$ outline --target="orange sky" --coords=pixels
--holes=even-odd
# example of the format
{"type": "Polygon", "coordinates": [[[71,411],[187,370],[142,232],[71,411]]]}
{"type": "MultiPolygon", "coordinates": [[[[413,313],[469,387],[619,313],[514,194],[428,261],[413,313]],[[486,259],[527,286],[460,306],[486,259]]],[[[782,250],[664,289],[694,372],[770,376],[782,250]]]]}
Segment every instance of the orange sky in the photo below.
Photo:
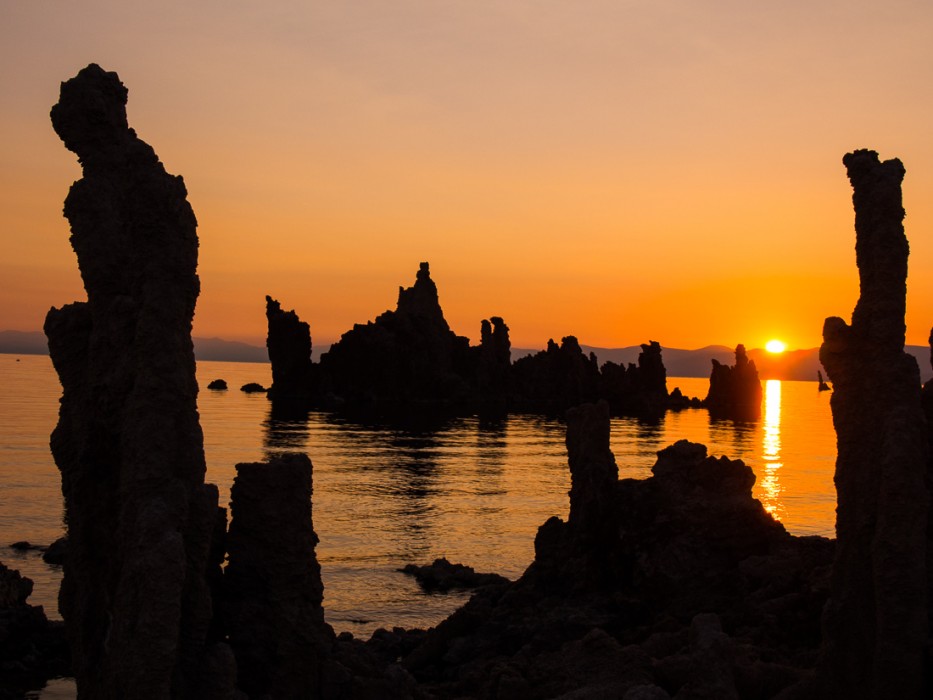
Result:
{"type": "Polygon", "coordinates": [[[365,2],[172,2],[142,8],[115,2],[5,2],[0,13],[0,143],[0,329],[39,330],[48,307],[84,297],[61,203],[80,169],[47,120],[60,83],[91,61],[117,72],[129,89],[129,122],[155,149],[171,173],[184,175],[199,224],[201,290],[194,333],[261,343],[265,335],[264,296],[269,293],[310,323],[315,345],[326,345],[352,326],[395,306],[398,285],[411,285],[420,260],[428,260],[453,330],[478,341],[480,319],[500,314],[511,327],[513,346],[534,347],[571,333],[592,346],[626,346],[654,339],[669,347],[695,348],[714,343],[760,346],[778,336],[793,348],[818,346],[824,316],[850,316],[857,296],[851,192],[840,160],[846,151],[865,146],[904,161],[906,226],[911,245],[907,342],[925,345],[933,319],[933,247],[933,4],[926,0],[784,2],[580,0],[576,2],[379,1],[365,2]]]}

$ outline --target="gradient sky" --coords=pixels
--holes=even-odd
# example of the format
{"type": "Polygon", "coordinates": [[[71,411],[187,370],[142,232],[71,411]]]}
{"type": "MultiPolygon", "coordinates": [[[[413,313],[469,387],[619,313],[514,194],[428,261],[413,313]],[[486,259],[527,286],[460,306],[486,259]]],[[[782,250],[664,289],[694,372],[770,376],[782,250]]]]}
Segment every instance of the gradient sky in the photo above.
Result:
{"type": "Polygon", "coordinates": [[[428,260],[452,329],[477,341],[481,318],[504,316],[516,347],[537,347],[571,333],[590,345],[621,346],[656,340],[669,347],[695,348],[714,343],[759,347],[775,336],[795,347],[816,347],[826,315],[850,316],[858,293],[850,187],[840,158],[862,146],[905,162],[906,229],[911,245],[907,342],[925,345],[933,319],[933,7],[929,0],[752,1],[678,0],[275,2],[69,2],[1,0],[0,22],[0,329],[37,330],[49,307],[84,298],[61,204],[80,167],[54,134],[47,115],[62,82],[92,61],[118,73],[129,89],[129,124],[154,147],[169,172],[184,176],[199,223],[201,293],[193,332],[261,343],[265,335],[264,296],[269,293],[310,323],[315,346],[328,344],[352,326],[395,306],[398,285],[412,285],[419,261],[428,260]]]}

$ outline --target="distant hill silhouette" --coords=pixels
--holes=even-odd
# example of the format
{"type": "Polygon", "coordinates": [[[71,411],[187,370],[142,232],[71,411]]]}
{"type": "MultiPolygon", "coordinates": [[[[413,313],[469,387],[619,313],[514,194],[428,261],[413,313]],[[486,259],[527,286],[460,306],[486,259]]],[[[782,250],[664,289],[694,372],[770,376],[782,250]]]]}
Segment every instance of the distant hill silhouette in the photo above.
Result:
{"type": "MultiPolygon", "coordinates": [[[[196,359],[208,361],[249,362],[269,362],[266,348],[236,341],[230,341],[217,338],[193,338],[196,359]]],[[[46,335],[40,331],[8,331],[0,331],[0,353],[5,354],[34,355],[49,355],[46,335]]]]}
{"type": "MultiPolygon", "coordinates": [[[[755,361],[761,380],[776,379],[816,381],[818,371],[822,369],[819,359],[819,348],[788,351],[780,355],[775,355],[759,348],[748,351],[749,358],[755,361]]],[[[722,345],[712,345],[693,350],[663,347],[663,361],[669,377],[710,377],[712,358],[727,364],[733,359],[733,349],[722,345]]],[[[194,338],[196,359],[208,361],[252,362],[269,362],[266,348],[245,343],[214,338],[194,338]]],[[[47,340],[41,331],[15,331],[0,331],[0,354],[48,354],[47,340]]],[[[640,345],[617,348],[605,348],[580,344],[586,354],[595,353],[601,365],[608,360],[620,364],[636,363],[641,349],[640,345]]],[[[930,348],[926,346],[906,345],[905,350],[917,359],[923,383],[933,377],[930,359],[930,348]]],[[[536,353],[541,349],[512,348],[511,361],[536,353]]],[[[316,348],[315,353],[326,350],[326,348],[316,348]]]]}

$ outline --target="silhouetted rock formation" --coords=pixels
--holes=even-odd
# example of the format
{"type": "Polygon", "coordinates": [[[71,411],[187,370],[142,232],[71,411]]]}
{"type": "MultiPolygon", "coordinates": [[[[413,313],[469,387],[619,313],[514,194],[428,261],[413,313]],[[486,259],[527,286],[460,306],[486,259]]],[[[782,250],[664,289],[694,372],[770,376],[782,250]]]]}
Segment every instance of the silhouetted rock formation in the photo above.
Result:
{"type": "Polygon", "coordinates": [[[231,490],[231,521],[227,537],[228,563],[224,576],[226,625],[239,670],[239,687],[252,697],[301,698],[323,697],[324,662],[333,652],[335,637],[332,629],[325,623],[322,605],[323,587],[315,551],[318,540],[312,525],[312,464],[304,454],[287,454],[265,463],[238,464],[236,477],[231,490]]]}
{"type": "Polygon", "coordinates": [[[226,381],[222,379],[215,379],[210,382],[207,387],[210,390],[218,390],[216,391],[227,390],[228,386],[226,381]]]}
{"type": "Polygon", "coordinates": [[[28,690],[34,690],[42,687],[48,678],[67,674],[69,666],[67,645],[62,623],[49,622],[41,606],[32,606],[26,602],[33,589],[33,581],[0,563],[0,698],[19,698],[28,690]]]}
{"type": "Polygon", "coordinates": [[[746,420],[759,418],[762,396],[762,387],[754,361],[748,359],[744,345],[738,344],[735,350],[735,365],[730,367],[722,364],[713,358],[709,391],[704,403],[713,417],[725,417],[746,420]]]}
{"type": "Polygon", "coordinates": [[[566,417],[567,423],[566,446],[571,477],[570,502],[568,525],[573,531],[576,539],[590,543],[602,539],[606,532],[606,524],[611,521],[614,504],[612,496],[618,480],[618,469],[609,446],[610,421],[608,404],[604,401],[597,404],[585,404],[569,410],[566,417]]]}
{"type": "Polygon", "coordinates": [[[591,354],[588,358],[583,352],[575,336],[562,337],[560,346],[550,339],[545,350],[519,359],[512,365],[513,378],[519,409],[539,411],[556,415],[584,402],[595,400],[599,396],[600,376],[596,356],[591,354]]]}
{"type": "Polygon", "coordinates": [[[278,301],[266,295],[266,315],[268,323],[267,348],[272,368],[272,384],[267,394],[271,400],[285,400],[303,403],[309,402],[313,396],[314,368],[311,358],[312,344],[309,325],[301,321],[294,310],[286,312],[282,310],[278,301]]]}
{"type": "Polygon", "coordinates": [[[429,565],[420,566],[413,564],[409,564],[400,569],[400,572],[413,576],[426,591],[436,591],[445,592],[456,588],[461,589],[471,589],[489,585],[502,584],[508,584],[509,580],[495,573],[478,573],[472,567],[461,564],[449,562],[446,558],[439,558],[429,565]]]}
{"type": "Polygon", "coordinates": [[[264,393],[268,390],[260,384],[254,382],[250,382],[241,386],[240,390],[245,393],[264,393]]]}
{"type": "Polygon", "coordinates": [[[655,341],[642,345],[637,364],[629,363],[628,367],[609,361],[600,368],[595,354],[585,355],[575,336],[568,336],[562,339],[560,347],[550,339],[546,350],[520,358],[512,365],[514,405],[522,410],[559,415],[573,406],[602,399],[606,400],[613,415],[623,414],[657,418],[668,408],[679,408],[690,403],[681,397],[671,401],[666,388],[666,371],[663,363],[661,345],[655,341]]]}
{"type": "Polygon", "coordinates": [[[814,665],[819,641],[819,612],[824,603],[833,543],[822,538],[793,538],[750,496],[755,474],[742,461],[708,457],[704,446],[683,441],[661,451],[649,480],[618,479],[609,441],[609,409],[605,404],[581,406],[568,414],[567,445],[571,471],[571,508],[567,523],[552,517],[537,532],[535,561],[516,583],[480,590],[466,605],[436,627],[402,662],[437,697],[586,697],[771,698],[800,679],[814,665]]]}
{"type": "Polygon", "coordinates": [[[207,649],[211,604],[205,573],[218,498],[216,487],[204,484],[205,464],[196,404],[198,389],[190,331],[198,292],[196,221],[181,178],[167,174],[152,149],[127,126],[125,107],[128,92],[116,75],[92,64],[61,85],[60,101],[51,109],[52,124],[68,149],[77,154],[85,176],[73,185],[64,204],[88,300],[49,311],[45,325],[51,357],[63,387],[59,421],[51,440],[52,453],[61,471],[69,541],[59,605],[69,633],[79,693],[94,698],[186,698],[204,672],[200,665],[207,649]]]}
{"type": "Polygon", "coordinates": [[[476,358],[476,389],[481,400],[486,402],[497,401],[501,403],[506,401],[511,388],[511,346],[508,327],[502,318],[495,316],[481,322],[481,337],[480,346],[475,350],[476,358]]]}
{"type": "Polygon", "coordinates": [[[550,340],[546,350],[512,363],[509,329],[502,318],[495,316],[481,322],[479,346],[471,347],[467,338],[455,335],[445,320],[434,281],[430,278],[429,263],[422,262],[412,288],[400,288],[396,311],[387,311],[365,325],[358,324],[322,355],[319,365],[310,362],[310,336],[307,324],[300,322],[294,312],[282,312],[278,302],[267,296],[268,344],[273,367],[273,385],[269,394],[272,399],[293,398],[302,409],[313,406],[379,415],[394,419],[477,412],[489,416],[516,410],[562,415],[569,407],[603,398],[609,401],[612,412],[656,417],[669,408],[681,408],[693,404],[679,395],[671,401],[666,390],[666,375],[659,343],[653,341],[643,346],[636,365],[622,366],[608,361],[600,371],[595,354],[585,355],[575,336],[563,337],[560,347],[550,340]]]}
{"type": "Polygon", "coordinates": [[[440,306],[436,286],[430,276],[428,263],[421,263],[415,283],[410,289],[399,288],[397,310],[384,312],[373,322],[356,326],[341,337],[321,359],[321,370],[327,391],[340,401],[385,408],[410,406],[419,402],[454,402],[469,399],[469,340],[451,332],[440,306]]]}
{"type": "Polygon", "coordinates": [[[637,366],[629,363],[628,368],[610,361],[603,364],[601,371],[602,397],[607,400],[613,413],[624,413],[651,416],[661,415],[670,405],[666,382],[667,375],[662,356],[662,348],[658,342],[650,340],[649,344],[642,344],[637,366]]]}
{"type": "Polygon", "coordinates": [[[860,295],[849,326],[837,316],[825,320],[820,358],[834,387],[831,403],[838,447],[835,478],[837,493],[837,553],[833,568],[831,596],[823,616],[824,643],[818,677],[820,697],[871,698],[886,697],[909,698],[930,697],[933,688],[924,685],[925,646],[929,640],[927,599],[930,583],[927,571],[929,491],[928,484],[929,453],[927,427],[921,405],[918,363],[903,350],[908,244],[904,234],[901,183],[905,170],[898,159],[881,162],[874,151],[858,150],[843,158],[853,190],[856,236],[856,256],[860,277],[860,295]]]}

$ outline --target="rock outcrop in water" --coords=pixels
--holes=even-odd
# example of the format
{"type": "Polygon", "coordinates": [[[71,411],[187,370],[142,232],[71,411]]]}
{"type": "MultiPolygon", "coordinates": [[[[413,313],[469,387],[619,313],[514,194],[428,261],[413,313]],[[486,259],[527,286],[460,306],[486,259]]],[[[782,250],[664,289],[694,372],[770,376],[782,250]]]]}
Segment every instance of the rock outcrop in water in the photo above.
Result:
{"type": "Polygon", "coordinates": [[[342,402],[392,411],[394,407],[464,401],[469,397],[469,340],[451,331],[439,303],[437,288],[430,276],[429,265],[425,262],[420,265],[414,286],[400,289],[396,310],[383,313],[374,321],[364,325],[358,324],[322,355],[320,364],[325,390],[342,402]]]}
{"type": "Polygon", "coordinates": [[[535,560],[517,583],[480,590],[465,606],[435,628],[402,662],[435,697],[772,698],[798,681],[814,666],[820,641],[819,612],[825,601],[832,542],[821,538],[793,538],[750,495],[755,476],[743,462],[707,456],[705,446],[682,441],[661,451],[650,479],[618,479],[609,441],[609,410],[605,404],[580,406],[568,415],[567,449],[571,467],[571,508],[567,523],[552,517],[539,530],[535,545],[535,560]]]}
{"type": "Polygon", "coordinates": [[[731,366],[724,365],[713,358],[709,392],[703,404],[709,409],[711,416],[744,420],[756,419],[760,416],[762,393],[761,383],[755,363],[747,357],[744,345],[738,344],[735,350],[735,364],[731,366]]]}
{"type": "Polygon", "coordinates": [[[283,311],[278,301],[266,295],[266,314],[268,326],[267,346],[272,372],[272,384],[268,391],[268,397],[274,401],[282,401],[308,403],[314,395],[314,375],[315,369],[311,358],[312,344],[309,325],[301,321],[294,310],[283,311]]]}
{"type": "Polygon", "coordinates": [[[834,385],[831,403],[838,447],[835,477],[837,492],[837,551],[833,569],[831,595],[823,616],[824,642],[817,683],[819,697],[872,698],[921,698],[933,694],[929,618],[931,587],[929,553],[930,458],[928,429],[921,404],[919,371],[915,360],[904,351],[908,243],[904,233],[901,183],[906,170],[898,159],[881,162],[874,151],[860,150],[846,155],[843,161],[852,185],[856,235],[856,257],[860,278],[860,294],[850,325],[837,316],[825,320],[820,359],[834,385]]]}
{"type": "Polygon", "coordinates": [[[196,221],[181,177],[168,175],[153,150],[128,127],[125,108],[128,93],[117,76],[91,64],[61,86],[60,101],[51,109],[52,124],[68,149],[78,156],[84,176],[71,187],[64,208],[88,299],[49,312],[45,324],[51,357],[63,387],[59,421],[51,437],[52,453],[61,472],[69,542],[59,603],[70,639],[75,674],[81,696],[99,698],[148,698],[193,697],[204,676],[202,662],[210,653],[211,598],[205,573],[219,499],[216,487],[204,483],[205,465],[196,401],[198,392],[190,331],[198,292],[196,221]]]}
{"type": "Polygon", "coordinates": [[[518,406],[522,410],[538,411],[554,415],[562,415],[564,411],[583,402],[596,400],[599,394],[600,377],[598,364],[595,354],[585,355],[575,336],[565,336],[558,345],[550,339],[545,350],[519,359],[513,363],[512,371],[518,406]]]}
{"type": "Polygon", "coordinates": [[[324,697],[324,667],[336,644],[333,630],[325,623],[322,605],[323,587],[315,550],[318,540],[312,524],[312,464],[304,454],[286,454],[268,462],[236,465],[237,474],[231,490],[231,520],[227,539],[228,563],[224,575],[224,619],[239,671],[239,687],[253,697],[324,697]]]}
{"type": "Polygon", "coordinates": [[[504,407],[511,392],[511,345],[508,327],[502,318],[495,316],[481,322],[481,338],[479,347],[475,349],[475,388],[481,401],[486,405],[497,403],[504,407]]]}
{"type": "Polygon", "coordinates": [[[643,416],[660,416],[671,404],[666,383],[667,375],[662,356],[662,349],[658,341],[651,341],[647,344],[642,344],[637,365],[631,364],[627,367],[608,361],[601,368],[601,396],[608,401],[613,414],[633,414],[643,416]]]}

